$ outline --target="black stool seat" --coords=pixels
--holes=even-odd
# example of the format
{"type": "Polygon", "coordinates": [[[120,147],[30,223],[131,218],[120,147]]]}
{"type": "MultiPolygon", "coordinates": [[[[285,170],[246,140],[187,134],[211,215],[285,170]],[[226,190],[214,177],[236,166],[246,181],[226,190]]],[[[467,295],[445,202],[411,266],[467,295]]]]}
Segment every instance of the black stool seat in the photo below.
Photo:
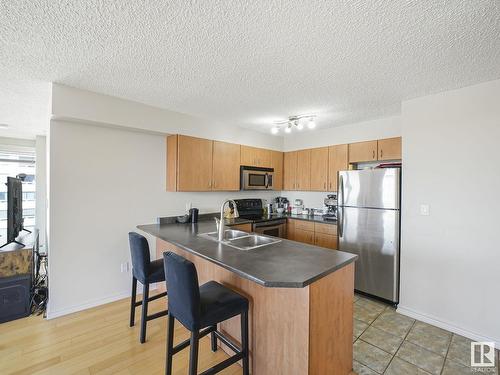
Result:
{"type": "Polygon", "coordinates": [[[144,344],[146,337],[146,329],[147,321],[167,315],[169,311],[165,310],[148,316],[148,303],[156,299],[161,298],[166,296],[166,292],[158,294],[149,298],[149,284],[165,281],[165,272],[162,259],[150,261],[150,255],[149,246],[146,238],[138,233],[130,232],[129,237],[132,265],[132,291],[131,296],[130,327],[135,326],[135,307],[142,305],[141,329],[140,338],[140,342],[144,344]],[[143,283],[143,297],[142,301],[136,301],[137,281],[143,283]]]}
{"type": "Polygon", "coordinates": [[[193,263],[172,252],[167,252],[163,254],[169,294],[168,305],[169,316],[168,325],[166,375],[172,375],[172,356],[189,345],[191,350],[190,356],[189,375],[197,375],[197,368],[199,339],[210,333],[212,351],[217,351],[217,338],[233,350],[236,354],[202,373],[202,375],[213,375],[242,359],[244,375],[249,375],[248,322],[248,313],[249,303],[246,298],[226,287],[214,281],[210,281],[198,287],[198,278],[196,269],[193,263]],[[239,348],[221,333],[217,331],[217,324],[241,314],[241,349],[239,348]],[[191,338],[173,347],[174,319],[180,321],[191,333],[191,338]]]}
{"type": "Polygon", "coordinates": [[[248,300],[239,294],[227,288],[215,281],[210,281],[200,286],[200,298],[201,306],[200,327],[197,329],[201,329],[218,323],[240,314],[244,311],[248,310],[248,300]]]}
{"type": "Polygon", "coordinates": [[[137,280],[143,284],[150,283],[155,283],[165,281],[165,275],[163,263],[163,259],[156,259],[158,260],[151,261],[148,266],[146,272],[135,272],[136,268],[133,266],[133,272],[134,276],[137,280]]]}

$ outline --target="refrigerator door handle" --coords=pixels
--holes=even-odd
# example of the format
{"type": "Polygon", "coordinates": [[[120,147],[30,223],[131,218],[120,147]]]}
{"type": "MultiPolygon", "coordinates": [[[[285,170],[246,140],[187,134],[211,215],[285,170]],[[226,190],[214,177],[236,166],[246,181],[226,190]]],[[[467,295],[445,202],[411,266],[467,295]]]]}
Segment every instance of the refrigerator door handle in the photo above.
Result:
{"type": "Polygon", "coordinates": [[[343,237],[343,230],[344,212],[343,213],[344,208],[343,207],[339,207],[337,211],[338,219],[338,231],[339,239],[343,237]]]}
{"type": "Polygon", "coordinates": [[[340,201],[340,206],[344,206],[344,183],[343,176],[341,175],[339,175],[339,187],[341,200],[340,201]]]}

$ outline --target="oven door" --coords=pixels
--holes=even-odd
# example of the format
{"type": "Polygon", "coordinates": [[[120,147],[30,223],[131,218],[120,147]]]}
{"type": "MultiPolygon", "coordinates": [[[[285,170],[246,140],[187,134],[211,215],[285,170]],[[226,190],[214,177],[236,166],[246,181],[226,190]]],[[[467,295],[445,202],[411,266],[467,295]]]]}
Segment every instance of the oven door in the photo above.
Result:
{"type": "Polygon", "coordinates": [[[254,224],[253,232],[257,233],[281,238],[286,238],[286,224],[281,223],[277,224],[271,224],[267,225],[262,223],[263,224],[254,224]]]}
{"type": "Polygon", "coordinates": [[[262,168],[262,170],[254,169],[241,169],[241,186],[242,190],[273,190],[273,169],[266,169],[262,168]]]}

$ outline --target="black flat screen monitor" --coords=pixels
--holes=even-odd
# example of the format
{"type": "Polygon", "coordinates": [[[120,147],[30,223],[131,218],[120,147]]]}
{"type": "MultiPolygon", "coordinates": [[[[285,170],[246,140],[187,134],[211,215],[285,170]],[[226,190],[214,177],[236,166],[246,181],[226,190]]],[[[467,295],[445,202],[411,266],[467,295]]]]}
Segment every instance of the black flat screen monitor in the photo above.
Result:
{"type": "Polygon", "coordinates": [[[15,241],[19,234],[23,229],[23,220],[22,197],[22,182],[19,178],[9,177],[7,179],[7,244],[15,241]]]}

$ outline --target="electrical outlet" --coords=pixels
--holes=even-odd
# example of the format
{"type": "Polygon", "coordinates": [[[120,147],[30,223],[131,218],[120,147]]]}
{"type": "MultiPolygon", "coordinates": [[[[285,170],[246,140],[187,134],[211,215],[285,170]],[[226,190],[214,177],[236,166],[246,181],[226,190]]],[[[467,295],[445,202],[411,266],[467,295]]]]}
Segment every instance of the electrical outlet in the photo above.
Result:
{"type": "Polygon", "coordinates": [[[130,269],[129,262],[124,262],[126,263],[121,263],[120,268],[121,273],[128,273],[130,269]]]}
{"type": "Polygon", "coordinates": [[[430,208],[428,204],[421,204],[420,207],[420,215],[423,216],[429,216],[430,214],[430,208]]]}

